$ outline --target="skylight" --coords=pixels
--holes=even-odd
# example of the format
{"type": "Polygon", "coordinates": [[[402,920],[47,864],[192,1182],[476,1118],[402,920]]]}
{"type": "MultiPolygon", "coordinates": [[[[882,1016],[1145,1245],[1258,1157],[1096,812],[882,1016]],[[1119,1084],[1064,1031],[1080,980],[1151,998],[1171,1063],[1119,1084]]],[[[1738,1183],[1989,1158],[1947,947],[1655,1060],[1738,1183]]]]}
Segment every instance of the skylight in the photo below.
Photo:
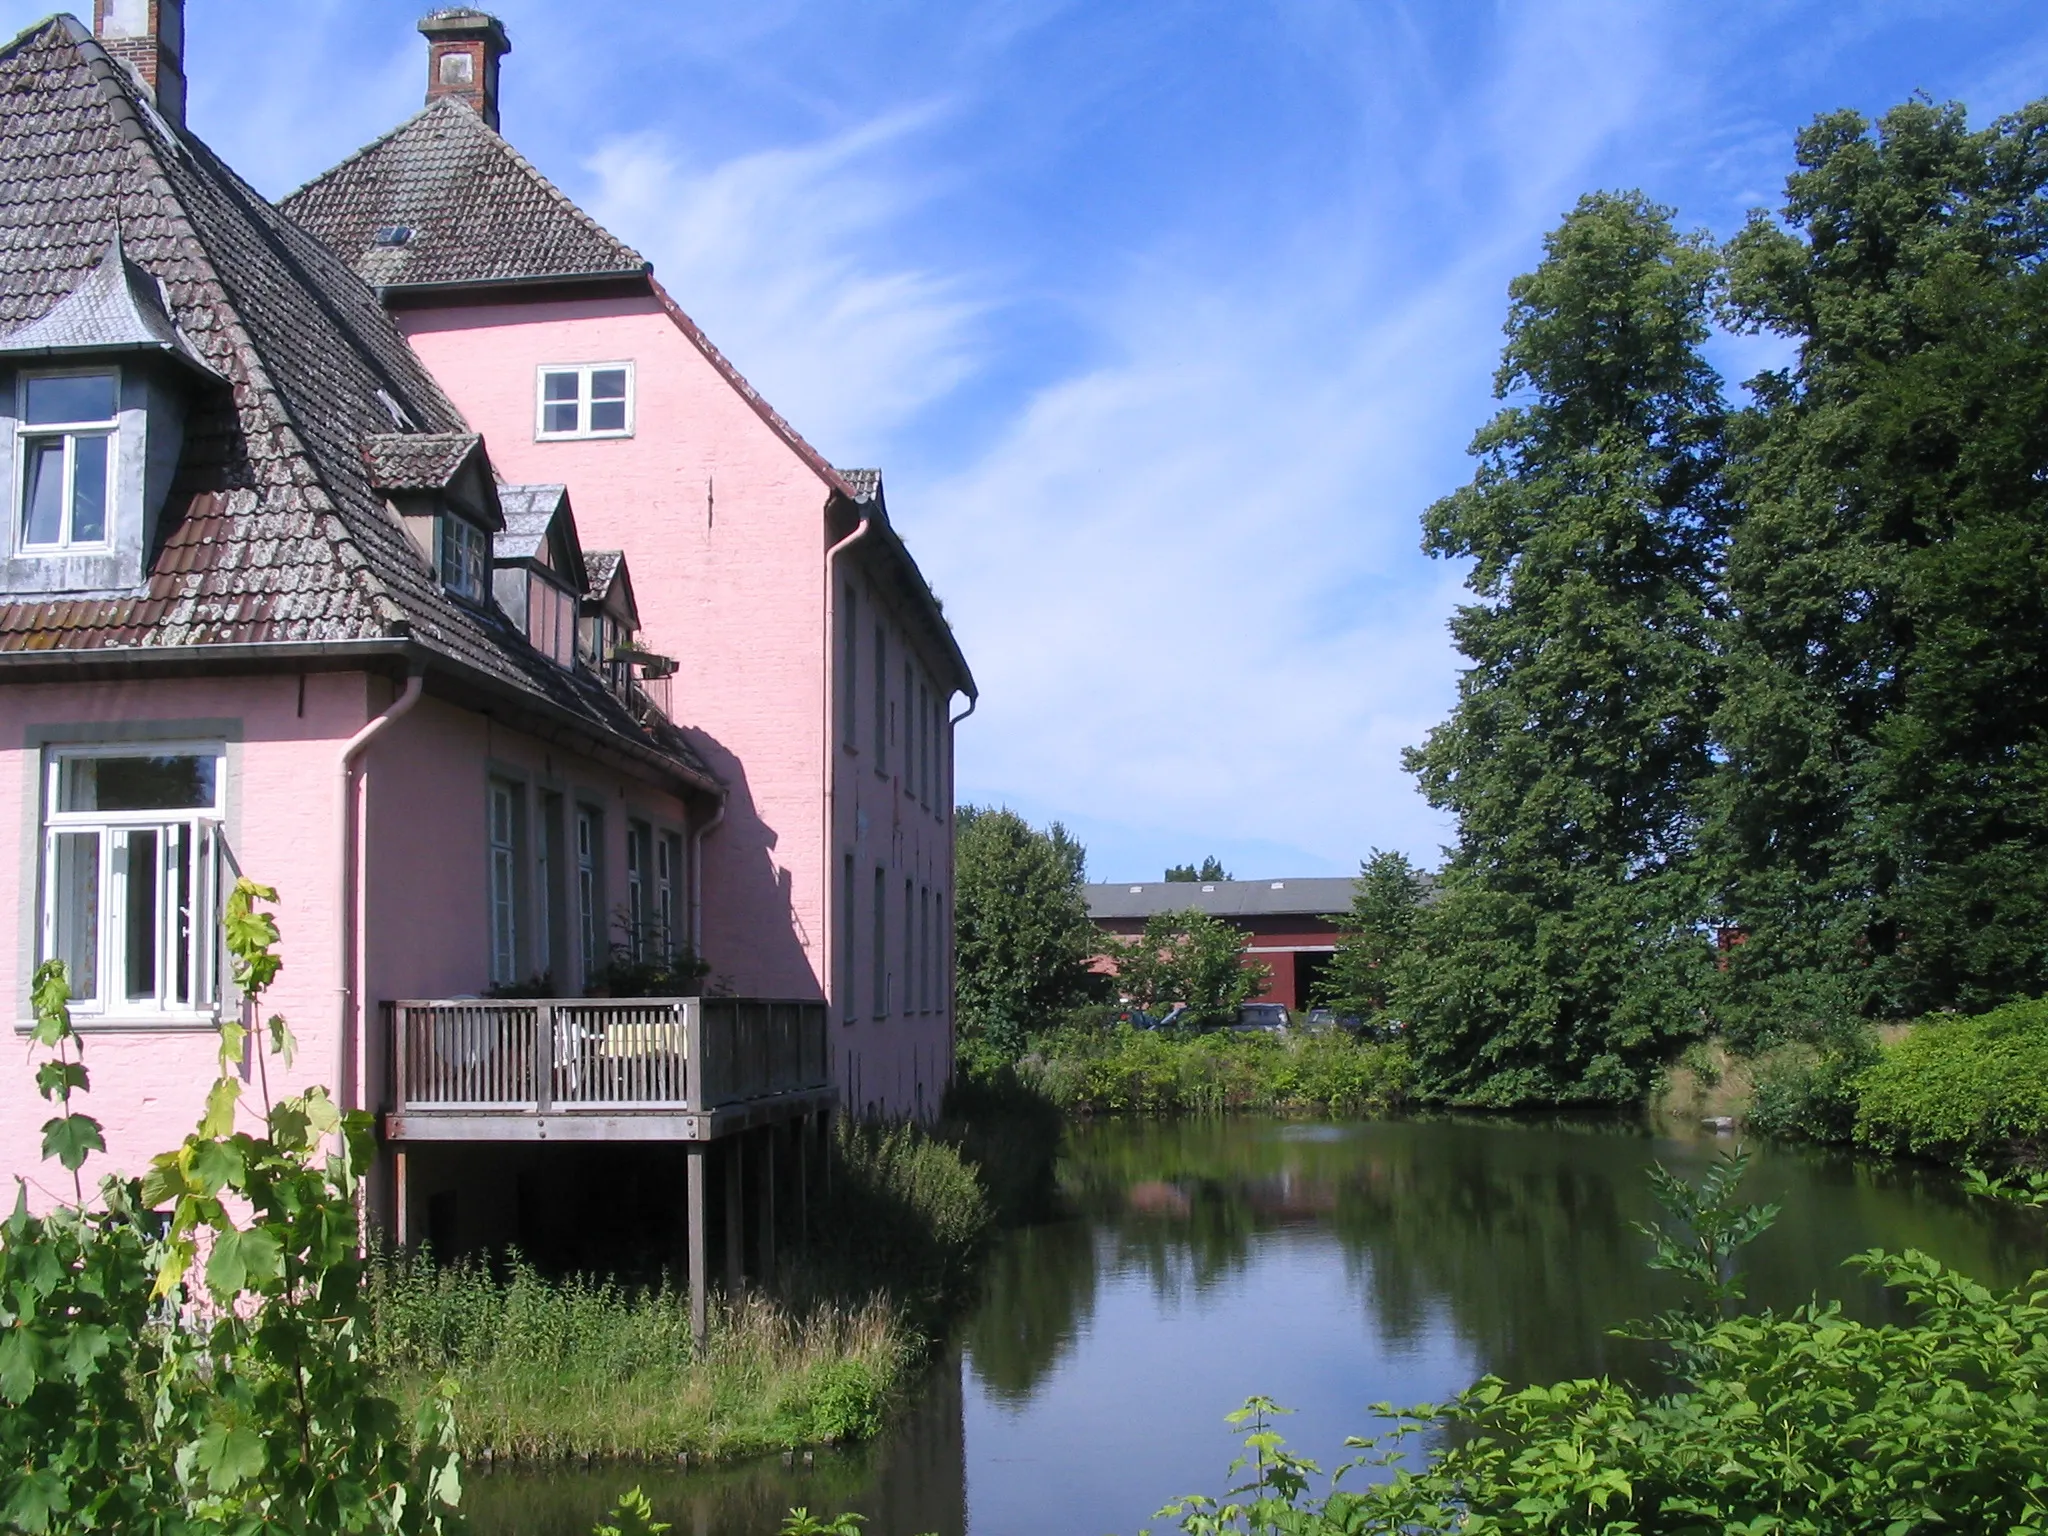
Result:
{"type": "Polygon", "coordinates": [[[397,247],[406,245],[413,238],[414,232],[413,227],[402,225],[381,226],[374,232],[373,244],[380,247],[397,247]]]}

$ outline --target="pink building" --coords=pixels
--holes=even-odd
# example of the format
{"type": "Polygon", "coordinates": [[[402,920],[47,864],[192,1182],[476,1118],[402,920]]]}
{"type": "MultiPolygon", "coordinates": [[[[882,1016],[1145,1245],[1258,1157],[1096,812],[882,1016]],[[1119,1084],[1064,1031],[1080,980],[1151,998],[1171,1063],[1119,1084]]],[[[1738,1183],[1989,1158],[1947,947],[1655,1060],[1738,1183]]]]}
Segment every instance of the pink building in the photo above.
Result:
{"type": "Polygon", "coordinates": [[[889,521],[879,472],[835,470],[754,391],[656,281],[647,262],[569,201],[496,132],[504,28],[488,14],[450,9],[426,18],[427,108],[284,201],[283,211],[336,249],[380,296],[419,356],[514,480],[567,483],[589,542],[628,551],[648,647],[675,659],[674,716],[731,796],[703,848],[702,954],[717,978],[742,995],[831,998],[835,1075],[847,1103],[865,1113],[926,1115],[934,1109],[951,1064],[952,701],[972,698],[976,685],[934,597],[889,521]]]}
{"type": "MultiPolygon", "coordinates": [[[[271,997],[302,1041],[296,1077],[384,1115],[373,1215],[405,1240],[432,1233],[444,1248],[525,1239],[606,1197],[675,1214],[700,1297],[711,1218],[723,1214],[726,1264],[772,1266],[777,1201],[834,1101],[879,1113],[930,1113],[951,1067],[950,702],[974,686],[933,599],[888,521],[878,476],[833,471],[757,398],[625,250],[540,179],[490,128],[503,31],[473,12],[425,21],[437,100],[416,120],[274,210],[183,125],[182,0],[96,0],[95,33],[61,16],[0,49],[0,449],[14,506],[0,524],[0,846],[21,890],[0,977],[25,1022],[29,974],[46,957],[68,962],[111,1164],[130,1169],[189,1130],[213,1070],[214,1025],[238,1007],[216,938],[221,894],[239,871],[279,886],[286,967],[271,997]]],[[[39,1180],[40,1103],[24,1070],[0,1075],[0,1171],[39,1180]]]]}

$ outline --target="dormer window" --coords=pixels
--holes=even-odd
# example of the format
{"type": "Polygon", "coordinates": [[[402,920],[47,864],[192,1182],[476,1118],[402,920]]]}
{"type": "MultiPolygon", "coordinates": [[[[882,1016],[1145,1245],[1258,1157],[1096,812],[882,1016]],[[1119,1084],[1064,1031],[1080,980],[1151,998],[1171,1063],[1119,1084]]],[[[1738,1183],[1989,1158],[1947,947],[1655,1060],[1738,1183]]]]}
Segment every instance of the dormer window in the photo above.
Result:
{"type": "Polygon", "coordinates": [[[99,263],[45,314],[0,335],[0,484],[10,499],[0,526],[0,597],[132,591],[145,581],[180,460],[187,416],[196,405],[223,390],[225,381],[201,357],[172,316],[165,287],[126,258],[117,237],[99,263]]]}
{"type": "Polygon", "coordinates": [[[119,409],[119,378],[112,370],[84,373],[28,374],[21,379],[17,462],[22,466],[20,547],[24,553],[106,549],[108,542],[110,487],[119,409]]]}
{"type": "Polygon", "coordinates": [[[484,601],[489,590],[490,556],[490,536],[477,526],[456,515],[444,513],[438,517],[438,566],[443,586],[454,595],[478,602],[484,601]]]}

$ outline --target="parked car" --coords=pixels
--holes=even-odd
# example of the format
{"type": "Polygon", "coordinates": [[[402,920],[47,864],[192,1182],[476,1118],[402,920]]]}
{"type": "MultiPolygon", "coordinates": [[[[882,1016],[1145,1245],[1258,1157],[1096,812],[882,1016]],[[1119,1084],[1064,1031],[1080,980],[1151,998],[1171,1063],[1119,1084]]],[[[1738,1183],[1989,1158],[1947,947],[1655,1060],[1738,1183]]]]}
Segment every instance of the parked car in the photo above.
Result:
{"type": "Polygon", "coordinates": [[[1187,1027],[1189,1008],[1183,1004],[1177,1004],[1158,1020],[1157,1027],[1161,1029],[1178,1029],[1187,1027]]]}
{"type": "Polygon", "coordinates": [[[1155,1030],[1160,1027],[1162,1022],[1160,1018],[1144,1010],[1135,1008],[1127,1008],[1120,1011],[1117,1017],[1117,1023],[1141,1030],[1155,1030]]]}
{"type": "Polygon", "coordinates": [[[1239,1031],[1285,1033],[1290,1027],[1290,1014],[1286,1006],[1278,1003],[1255,1002],[1241,1005],[1235,1024],[1229,1027],[1239,1031]]]}

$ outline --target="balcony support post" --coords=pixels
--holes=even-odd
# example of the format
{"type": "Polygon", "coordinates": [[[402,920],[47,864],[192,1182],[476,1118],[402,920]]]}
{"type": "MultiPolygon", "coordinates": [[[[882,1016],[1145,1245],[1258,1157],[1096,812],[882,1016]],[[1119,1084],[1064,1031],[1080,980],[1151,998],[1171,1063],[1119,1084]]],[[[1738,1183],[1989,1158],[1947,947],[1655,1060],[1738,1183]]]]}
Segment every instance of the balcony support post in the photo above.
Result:
{"type": "Polygon", "coordinates": [[[723,1156],[725,1197],[725,1271],[728,1302],[737,1302],[744,1284],[744,1251],[742,1156],[743,1137],[728,1138],[723,1156]]]}
{"type": "Polygon", "coordinates": [[[697,1354],[701,1357],[706,1349],[708,1336],[706,1197],[705,1160],[708,1144],[699,1141],[688,1143],[686,1177],[687,1269],[692,1337],[697,1354]]]}
{"type": "Polygon", "coordinates": [[[759,1280],[764,1290],[773,1291],[775,1275],[775,1251],[777,1148],[780,1127],[771,1122],[759,1131],[758,1206],[759,1237],[758,1242],[759,1280]]]}

